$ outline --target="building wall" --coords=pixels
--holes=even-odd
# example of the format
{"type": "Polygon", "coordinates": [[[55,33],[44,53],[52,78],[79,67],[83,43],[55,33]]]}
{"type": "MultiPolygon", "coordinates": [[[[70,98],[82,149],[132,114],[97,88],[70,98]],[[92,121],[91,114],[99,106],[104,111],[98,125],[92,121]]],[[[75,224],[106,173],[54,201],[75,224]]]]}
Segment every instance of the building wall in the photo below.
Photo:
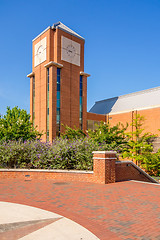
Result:
{"type": "Polygon", "coordinates": [[[144,116],[145,119],[143,127],[144,128],[144,132],[150,132],[153,134],[157,134],[155,135],[160,136],[160,131],[157,129],[160,129],[160,108],[150,108],[152,109],[139,110],[131,111],[123,113],[111,114],[104,115],[91,113],[87,113],[87,120],[93,120],[97,121],[101,120],[105,122],[107,122],[112,126],[113,126],[120,122],[121,122],[125,127],[128,122],[128,126],[127,131],[130,132],[134,131],[133,127],[131,125],[132,122],[134,117],[137,114],[141,114],[139,115],[144,116]]]}
{"type": "MultiPolygon", "coordinates": [[[[50,61],[51,57],[50,52],[50,45],[51,29],[49,29],[41,35],[34,41],[33,40],[32,54],[33,58],[32,59],[32,71],[34,72],[35,78],[35,118],[34,123],[35,121],[35,126],[37,126],[39,131],[42,132],[43,130],[43,133],[46,132],[46,126],[47,106],[47,75],[46,68],[43,66],[46,64],[50,61]],[[35,51],[35,45],[41,40],[46,37],[47,41],[46,57],[46,61],[45,61],[37,66],[35,68],[35,57],[34,59],[35,51]]],[[[30,107],[31,112],[30,113],[32,117],[32,106],[33,102],[32,101],[30,102],[31,108],[30,107]]],[[[43,139],[46,140],[46,136],[44,134],[43,139]]]]}
{"type": "Polygon", "coordinates": [[[87,129],[96,130],[101,121],[104,122],[106,122],[106,115],[102,115],[93,113],[87,112],[87,119],[86,123],[87,125],[87,129]]]}

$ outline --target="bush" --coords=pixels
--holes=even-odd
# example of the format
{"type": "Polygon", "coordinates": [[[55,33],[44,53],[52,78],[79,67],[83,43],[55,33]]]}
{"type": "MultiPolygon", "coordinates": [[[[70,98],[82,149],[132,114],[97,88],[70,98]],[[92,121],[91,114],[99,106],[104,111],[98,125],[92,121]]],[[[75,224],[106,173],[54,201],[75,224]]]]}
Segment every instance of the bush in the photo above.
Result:
{"type": "Polygon", "coordinates": [[[143,156],[143,160],[141,164],[141,166],[145,169],[148,174],[156,176],[160,176],[160,150],[156,153],[150,153],[146,154],[143,156]]]}
{"type": "Polygon", "coordinates": [[[38,140],[34,141],[16,141],[0,142],[0,168],[20,168],[43,169],[67,169],[88,170],[93,170],[93,165],[92,152],[96,150],[106,150],[107,146],[106,144],[97,144],[90,139],[89,138],[79,139],[74,140],[74,141],[61,138],[58,138],[54,140],[53,144],[47,143],[42,142],[38,140]]]}

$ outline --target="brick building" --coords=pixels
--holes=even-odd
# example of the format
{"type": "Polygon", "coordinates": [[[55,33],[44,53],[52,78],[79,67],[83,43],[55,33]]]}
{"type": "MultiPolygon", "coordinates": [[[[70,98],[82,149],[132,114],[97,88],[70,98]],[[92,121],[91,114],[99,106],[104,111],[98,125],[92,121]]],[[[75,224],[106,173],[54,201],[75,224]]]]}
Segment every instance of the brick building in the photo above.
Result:
{"type": "MultiPolygon", "coordinates": [[[[126,123],[126,122],[131,123],[135,114],[139,113],[146,118],[145,129],[155,134],[159,134],[160,124],[160,87],[109,99],[96,102],[89,112],[87,112],[87,79],[90,75],[84,72],[84,38],[60,22],[59,22],[50,27],[49,27],[36,37],[33,41],[33,51],[32,72],[28,76],[30,79],[30,109],[31,119],[36,127],[37,126],[39,131],[44,131],[43,140],[51,141],[56,136],[58,136],[65,130],[63,125],[67,125],[73,128],[75,126],[85,131],[88,128],[95,130],[100,121],[109,122],[112,126],[119,122],[126,123]]],[[[129,131],[132,130],[130,126],[129,131]]]]}
{"type": "Polygon", "coordinates": [[[73,128],[75,126],[84,130],[86,130],[87,118],[87,78],[89,74],[84,73],[84,38],[79,35],[60,22],[59,22],[50,27],[45,30],[33,40],[33,59],[32,72],[28,76],[30,79],[30,109],[31,119],[34,125],[38,126],[38,131],[44,131],[43,140],[51,141],[57,135],[58,137],[63,130],[63,124],[73,128]]]}
{"type": "MultiPolygon", "coordinates": [[[[143,127],[146,132],[150,132],[154,134],[160,135],[160,131],[157,129],[160,129],[160,87],[155,87],[157,88],[153,88],[142,91],[137,92],[120,96],[118,97],[111,98],[96,102],[87,114],[87,118],[91,120],[90,121],[89,124],[94,126],[94,120],[96,120],[96,117],[103,116],[101,115],[105,116],[105,121],[109,123],[112,126],[120,122],[124,124],[127,122],[130,124],[137,113],[143,116],[144,116],[145,120],[144,125],[143,127]]],[[[132,127],[129,124],[128,131],[133,131],[132,127]]]]}

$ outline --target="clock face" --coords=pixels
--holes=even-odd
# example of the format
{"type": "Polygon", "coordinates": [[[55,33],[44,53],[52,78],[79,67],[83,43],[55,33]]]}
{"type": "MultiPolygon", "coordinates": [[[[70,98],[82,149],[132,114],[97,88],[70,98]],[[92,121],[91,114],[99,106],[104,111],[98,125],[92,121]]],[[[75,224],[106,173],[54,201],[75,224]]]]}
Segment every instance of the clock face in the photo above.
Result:
{"type": "Polygon", "coordinates": [[[44,38],[38,42],[35,46],[34,52],[35,52],[34,60],[34,64],[35,68],[37,66],[46,60],[46,37],[44,38]]]}
{"type": "Polygon", "coordinates": [[[80,66],[80,44],[74,41],[63,36],[62,35],[61,48],[61,58],[62,60],[78,66],[80,66]]]}
{"type": "Polygon", "coordinates": [[[43,52],[43,46],[41,44],[37,51],[37,57],[40,58],[43,52]]]}
{"type": "Polygon", "coordinates": [[[66,49],[66,51],[68,55],[68,56],[73,57],[75,56],[76,50],[74,47],[75,46],[69,45],[68,45],[66,49]]]}

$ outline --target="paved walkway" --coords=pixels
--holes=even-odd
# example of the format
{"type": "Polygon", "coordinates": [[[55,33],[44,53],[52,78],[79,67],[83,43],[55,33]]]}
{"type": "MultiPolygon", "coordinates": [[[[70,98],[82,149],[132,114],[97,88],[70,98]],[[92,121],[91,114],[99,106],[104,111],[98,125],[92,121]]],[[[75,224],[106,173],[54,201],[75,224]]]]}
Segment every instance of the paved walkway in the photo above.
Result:
{"type": "Polygon", "coordinates": [[[64,240],[68,239],[73,240],[81,239],[100,240],[85,228],[78,224],[60,215],[47,211],[37,208],[19,204],[13,203],[4,202],[0,202],[0,240],[13,240],[17,239],[24,240],[42,240],[46,239],[51,240],[64,240]]]}
{"type": "MultiPolygon", "coordinates": [[[[89,183],[61,182],[50,180],[24,181],[7,179],[9,180],[1,180],[0,185],[0,201],[5,202],[9,202],[22,204],[43,209],[70,219],[87,229],[102,240],[117,240],[121,239],[132,240],[136,239],[141,240],[160,240],[160,185],[137,182],[130,181],[104,185],[89,183]]],[[[89,240],[92,238],[77,237],[77,240],[89,240]]],[[[72,240],[71,239],[66,237],[66,239],[72,240]]],[[[39,238],[32,238],[37,240],[39,238]]],[[[53,237],[52,239],[57,239],[53,237]]]]}

